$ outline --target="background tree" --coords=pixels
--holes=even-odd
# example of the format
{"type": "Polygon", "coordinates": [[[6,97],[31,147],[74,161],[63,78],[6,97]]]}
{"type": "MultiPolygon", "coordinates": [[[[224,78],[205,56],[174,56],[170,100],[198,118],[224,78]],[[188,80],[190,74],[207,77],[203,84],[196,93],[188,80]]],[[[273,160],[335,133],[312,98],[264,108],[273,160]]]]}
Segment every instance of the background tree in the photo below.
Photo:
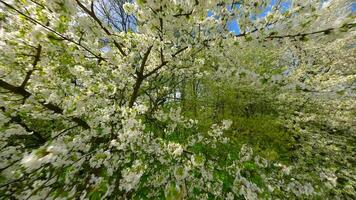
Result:
{"type": "Polygon", "coordinates": [[[134,1],[126,0],[98,0],[94,5],[96,9],[95,11],[99,14],[101,21],[102,21],[106,24],[113,27],[117,31],[122,31],[126,32],[130,31],[134,31],[136,26],[136,20],[134,15],[130,15],[126,13],[125,12],[123,6],[126,3],[132,3],[134,1]]]}

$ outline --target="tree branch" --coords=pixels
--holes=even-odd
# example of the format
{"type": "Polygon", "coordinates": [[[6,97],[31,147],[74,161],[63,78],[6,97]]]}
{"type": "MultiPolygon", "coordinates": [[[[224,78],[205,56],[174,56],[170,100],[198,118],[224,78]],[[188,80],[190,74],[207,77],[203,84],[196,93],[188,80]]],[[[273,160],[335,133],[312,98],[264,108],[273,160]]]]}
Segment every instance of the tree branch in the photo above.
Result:
{"type": "Polygon", "coordinates": [[[187,46],[185,47],[184,47],[180,49],[176,52],[173,54],[172,53],[172,57],[175,57],[182,52],[188,48],[188,46],[187,46]]]}
{"type": "MultiPolygon", "coordinates": [[[[91,10],[90,10],[83,5],[79,0],[76,0],[76,1],[80,8],[82,8],[89,16],[93,18],[104,31],[108,36],[112,36],[113,34],[104,26],[100,20],[96,15],[94,11],[94,4],[92,0],[91,5],[91,10]]],[[[124,52],[122,44],[120,44],[115,40],[113,40],[114,44],[118,49],[123,56],[127,56],[128,55],[124,52]]]]}
{"type": "Polygon", "coordinates": [[[35,24],[37,24],[41,26],[47,30],[53,33],[63,39],[72,43],[73,43],[87,51],[87,52],[91,54],[96,58],[100,60],[107,60],[99,55],[97,55],[88,48],[79,43],[72,39],[66,36],[59,33],[53,29],[45,25],[38,21],[39,20],[34,19],[28,15],[17,9],[11,5],[7,3],[2,0],[0,0],[0,2],[4,4],[7,7],[15,11],[19,14],[23,16],[31,22],[35,24]]]}
{"type": "Polygon", "coordinates": [[[300,37],[304,37],[310,35],[318,34],[321,33],[328,34],[332,31],[337,30],[335,29],[340,29],[345,28],[350,29],[356,26],[356,23],[350,23],[346,24],[342,25],[344,26],[331,28],[316,31],[312,32],[304,33],[291,34],[283,35],[271,35],[265,38],[272,39],[290,38],[300,37]]]}
{"type": "Polygon", "coordinates": [[[27,131],[25,132],[32,133],[38,140],[38,144],[40,144],[40,145],[45,143],[46,141],[44,137],[38,132],[29,128],[21,118],[20,116],[13,116],[15,117],[11,117],[10,122],[13,122],[19,125],[25,129],[27,131]]]}
{"type": "Polygon", "coordinates": [[[42,50],[42,46],[40,45],[38,45],[34,61],[32,65],[32,69],[28,71],[25,78],[20,87],[25,89],[26,85],[30,79],[31,76],[33,72],[34,72],[38,62],[39,62],[40,58],[41,50],[42,50]]]}
{"type": "MultiPolygon", "coordinates": [[[[146,78],[152,75],[158,71],[160,69],[165,66],[170,62],[168,61],[163,61],[163,62],[151,71],[144,75],[144,78],[146,78]]],[[[181,53],[185,50],[189,48],[187,47],[187,46],[180,49],[176,52],[172,54],[172,57],[176,57],[177,55],[181,53]]]]}
{"type": "Polygon", "coordinates": [[[132,108],[138,96],[138,93],[141,85],[143,81],[146,77],[144,75],[144,68],[147,62],[148,58],[149,55],[152,49],[153,45],[151,45],[147,50],[145,53],[141,63],[140,69],[136,70],[136,76],[137,74],[136,81],[134,87],[134,89],[129,102],[129,107],[132,108]]]}
{"type": "Polygon", "coordinates": [[[144,75],[144,78],[146,78],[157,72],[158,70],[165,66],[167,66],[165,65],[169,62],[167,61],[165,61],[159,65],[151,71],[144,75]]]}
{"type": "Polygon", "coordinates": [[[23,96],[25,98],[27,98],[31,96],[32,94],[27,91],[23,88],[14,86],[0,79],[0,87],[7,90],[12,92],[13,93],[23,96]]]}
{"type": "MultiPolygon", "coordinates": [[[[9,91],[15,94],[17,94],[23,96],[25,99],[33,95],[22,87],[17,87],[6,82],[0,79],[0,87],[9,91]]],[[[55,113],[64,115],[63,114],[63,109],[52,103],[48,103],[43,100],[38,102],[44,107],[54,112],[55,113]]],[[[71,120],[76,123],[80,126],[85,129],[90,129],[90,127],[86,122],[81,119],[77,117],[73,117],[71,120]]]]}

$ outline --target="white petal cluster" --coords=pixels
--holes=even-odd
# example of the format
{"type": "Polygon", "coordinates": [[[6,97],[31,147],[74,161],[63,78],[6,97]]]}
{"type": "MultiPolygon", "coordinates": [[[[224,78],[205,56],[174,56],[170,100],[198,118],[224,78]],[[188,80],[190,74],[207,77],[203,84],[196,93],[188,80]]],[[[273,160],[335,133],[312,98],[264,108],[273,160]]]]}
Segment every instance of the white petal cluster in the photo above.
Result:
{"type": "Polygon", "coordinates": [[[140,179],[144,172],[145,167],[141,161],[137,160],[136,160],[132,166],[131,168],[127,168],[125,169],[121,172],[123,177],[123,178],[120,182],[120,188],[128,192],[129,191],[133,190],[139,183],[140,179]]]}
{"type": "Polygon", "coordinates": [[[30,169],[36,169],[40,167],[41,166],[41,162],[40,162],[38,157],[33,153],[29,153],[31,154],[26,155],[21,161],[22,164],[26,167],[30,169]]]}
{"type": "Polygon", "coordinates": [[[181,156],[184,150],[182,146],[181,145],[177,143],[172,143],[172,142],[167,145],[168,150],[172,155],[177,156],[181,156]]]}
{"type": "Polygon", "coordinates": [[[130,15],[134,14],[134,13],[137,9],[137,5],[133,3],[131,3],[127,2],[123,4],[123,8],[126,14],[130,15]]]}

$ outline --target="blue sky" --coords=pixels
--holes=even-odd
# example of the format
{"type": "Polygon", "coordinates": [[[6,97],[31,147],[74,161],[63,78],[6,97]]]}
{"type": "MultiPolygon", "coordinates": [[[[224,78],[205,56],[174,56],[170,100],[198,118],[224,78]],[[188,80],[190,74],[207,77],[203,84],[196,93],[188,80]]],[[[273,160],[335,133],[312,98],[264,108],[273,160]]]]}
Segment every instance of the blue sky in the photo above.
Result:
{"type": "MultiPolygon", "coordinates": [[[[229,30],[235,34],[240,34],[240,30],[238,24],[236,20],[233,21],[228,24],[228,26],[229,30]]],[[[277,1],[278,0],[272,0],[270,4],[261,14],[256,17],[260,18],[264,17],[269,13],[267,12],[271,11],[272,6],[276,5],[277,1]]],[[[283,3],[282,2],[281,6],[283,10],[288,10],[291,4],[291,0],[288,1],[283,3]]]]}
{"type": "MultiPolygon", "coordinates": [[[[229,30],[235,34],[240,34],[240,30],[238,24],[236,20],[233,21],[228,24],[228,26],[229,30]]],[[[270,4],[258,17],[265,17],[269,11],[271,11],[272,6],[276,4],[277,2],[277,0],[272,0],[270,4]]],[[[293,0],[289,0],[285,2],[281,4],[281,6],[284,11],[289,9],[291,5],[292,1],[293,0]]],[[[352,12],[356,12],[356,2],[354,2],[351,4],[351,8],[352,12]]],[[[325,0],[327,1],[329,0],[325,0]]]]}

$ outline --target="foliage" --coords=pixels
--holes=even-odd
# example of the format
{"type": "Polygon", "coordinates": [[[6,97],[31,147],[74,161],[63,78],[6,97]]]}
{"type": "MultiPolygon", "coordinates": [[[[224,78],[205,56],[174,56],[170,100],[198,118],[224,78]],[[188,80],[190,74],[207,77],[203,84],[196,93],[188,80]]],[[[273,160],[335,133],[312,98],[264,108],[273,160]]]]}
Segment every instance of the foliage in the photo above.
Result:
{"type": "Polygon", "coordinates": [[[256,0],[211,0],[207,1],[171,0],[103,1],[77,0],[0,0],[0,133],[0,198],[5,199],[321,199],[354,199],[356,186],[354,165],[355,123],[355,80],[354,17],[348,0],[321,1],[317,0],[280,1],[256,0]],[[240,33],[231,33],[228,27],[231,22],[238,22],[240,33]],[[111,11],[105,3],[117,6],[117,10],[111,11]]]}

